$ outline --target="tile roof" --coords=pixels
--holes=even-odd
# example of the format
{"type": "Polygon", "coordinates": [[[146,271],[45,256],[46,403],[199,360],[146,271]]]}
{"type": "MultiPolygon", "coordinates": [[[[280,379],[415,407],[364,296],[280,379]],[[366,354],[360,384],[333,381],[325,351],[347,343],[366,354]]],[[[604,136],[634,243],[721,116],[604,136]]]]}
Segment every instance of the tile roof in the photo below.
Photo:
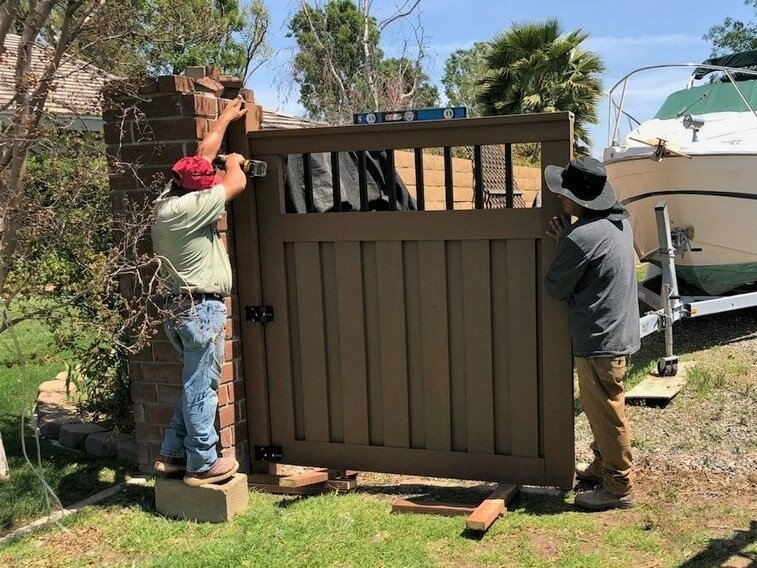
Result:
{"type": "MultiPolygon", "coordinates": [[[[101,115],[101,88],[109,81],[116,77],[84,61],[71,57],[64,56],[55,75],[54,85],[46,101],[45,110],[52,113],[85,117],[95,117],[99,119],[101,115]]],[[[20,36],[8,33],[5,40],[5,51],[0,57],[0,105],[6,104],[15,94],[15,72],[20,36]]],[[[52,50],[47,46],[38,43],[33,46],[30,74],[39,78],[44,71],[47,57],[52,50]]]]}

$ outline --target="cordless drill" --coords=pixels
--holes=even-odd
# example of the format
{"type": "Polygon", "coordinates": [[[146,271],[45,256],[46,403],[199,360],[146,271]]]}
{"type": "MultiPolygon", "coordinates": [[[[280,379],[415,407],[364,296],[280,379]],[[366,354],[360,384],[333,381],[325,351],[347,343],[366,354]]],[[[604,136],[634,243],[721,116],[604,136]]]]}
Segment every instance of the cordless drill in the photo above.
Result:
{"type": "MultiPolygon", "coordinates": [[[[263,161],[249,159],[245,159],[240,168],[249,176],[254,177],[262,177],[266,175],[267,169],[267,163],[263,161]]],[[[227,157],[225,154],[218,154],[213,161],[213,164],[220,169],[225,169],[225,165],[227,157]]]]}

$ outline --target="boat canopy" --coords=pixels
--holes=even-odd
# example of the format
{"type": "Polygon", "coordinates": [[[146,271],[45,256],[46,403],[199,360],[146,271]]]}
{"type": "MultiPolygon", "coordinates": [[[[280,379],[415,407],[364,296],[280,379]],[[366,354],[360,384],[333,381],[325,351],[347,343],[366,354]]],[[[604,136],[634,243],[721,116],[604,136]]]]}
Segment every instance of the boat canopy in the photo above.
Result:
{"type": "MultiPolygon", "coordinates": [[[[757,50],[752,50],[715,57],[705,60],[701,65],[706,65],[736,68],[748,68],[757,67],[757,50]]],[[[708,74],[718,70],[707,68],[696,68],[693,75],[694,79],[701,79],[708,74]]]]}
{"type": "MultiPolygon", "coordinates": [[[[677,91],[669,95],[654,117],[658,119],[668,119],[677,118],[687,114],[696,115],[727,111],[740,112],[751,112],[740,96],[735,85],[731,83],[711,83],[677,91]]],[[[757,80],[738,81],[738,88],[753,108],[757,108],[757,80]]]]}

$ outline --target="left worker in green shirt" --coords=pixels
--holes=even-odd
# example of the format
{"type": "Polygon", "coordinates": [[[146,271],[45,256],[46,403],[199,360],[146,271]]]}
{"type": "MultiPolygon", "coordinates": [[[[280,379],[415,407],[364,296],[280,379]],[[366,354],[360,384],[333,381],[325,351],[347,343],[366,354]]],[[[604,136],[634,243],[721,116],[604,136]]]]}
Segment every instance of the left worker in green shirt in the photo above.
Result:
{"type": "Polygon", "coordinates": [[[226,311],[224,300],[231,292],[232,281],[229,257],[216,227],[225,210],[226,203],[241,193],[246,188],[247,178],[241,167],[244,157],[238,154],[231,154],[227,157],[224,177],[218,174],[212,163],[218,153],[228,125],[246,114],[242,99],[237,99],[228,104],[200,145],[195,156],[182,158],[172,168],[174,178],[156,202],[155,221],[151,228],[154,250],[161,262],[161,272],[171,284],[166,304],[168,314],[164,325],[167,336],[179,353],[183,363],[181,396],[163,438],[160,455],[153,468],[160,474],[184,474],[184,483],[193,486],[222,481],[234,476],[240,464],[233,458],[219,457],[216,448],[218,437],[215,427],[219,385],[224,354],[226,311]]]}

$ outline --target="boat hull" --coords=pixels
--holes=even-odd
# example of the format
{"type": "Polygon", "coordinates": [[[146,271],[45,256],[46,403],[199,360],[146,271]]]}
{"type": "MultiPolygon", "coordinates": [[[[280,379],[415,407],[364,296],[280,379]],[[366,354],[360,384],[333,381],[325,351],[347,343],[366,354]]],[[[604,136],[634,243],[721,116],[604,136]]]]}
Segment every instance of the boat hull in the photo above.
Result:
{"type": "Polygon", "coordinates": [[[641,260],[656,262],[659,246],[654,208],[657,203],[667,202],[671,228],[693,229],[692,248],[702,250],[689,252],[675,258],[677,273],[681,279],[700,288],[709,294],[718,295],[757,280],[757,156],[753,154],[719,155],[699,155],[689,158],[668,156],[659,162],[646,158],[607,160],[605,164],[610,182],[618,198],[629,211],[636,251],[641,260]]]}

